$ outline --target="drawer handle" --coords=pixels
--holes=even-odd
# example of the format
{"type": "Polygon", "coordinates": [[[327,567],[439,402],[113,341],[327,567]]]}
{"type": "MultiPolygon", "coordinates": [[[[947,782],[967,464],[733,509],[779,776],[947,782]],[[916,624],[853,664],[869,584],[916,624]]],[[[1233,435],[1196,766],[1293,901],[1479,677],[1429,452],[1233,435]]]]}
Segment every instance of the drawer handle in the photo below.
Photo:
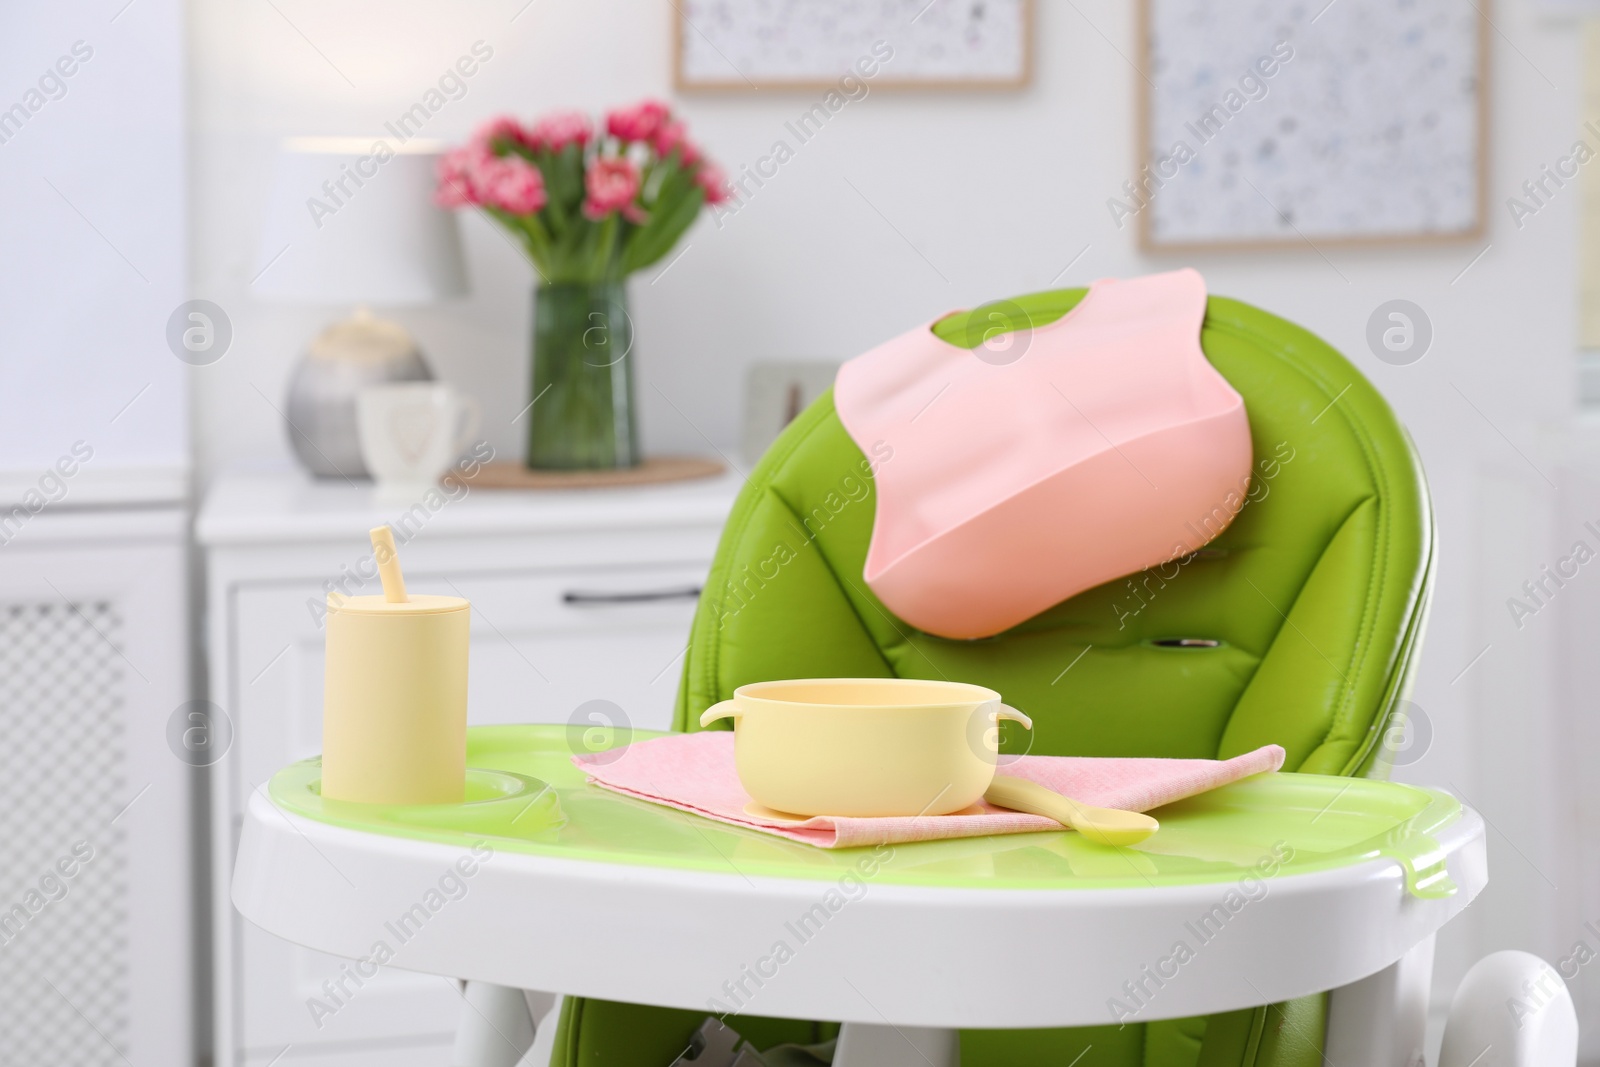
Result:
{"type": "Polygon", "coordinates": [[[574,605],[604,605],[642,603],[684,600],[698,600],[703,588],[697,584],[669,589],[614,592],[589,592],[569,590],[562,593],[562,603],[574,605]]]}

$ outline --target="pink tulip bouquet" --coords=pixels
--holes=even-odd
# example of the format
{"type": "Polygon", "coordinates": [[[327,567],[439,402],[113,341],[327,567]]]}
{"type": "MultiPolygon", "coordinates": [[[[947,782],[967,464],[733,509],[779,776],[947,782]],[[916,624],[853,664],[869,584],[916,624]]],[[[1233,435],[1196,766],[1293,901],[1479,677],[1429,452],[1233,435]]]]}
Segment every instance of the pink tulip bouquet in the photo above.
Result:
{"type": "Polygon", "coordinates": [[[609,113],[598,130],[582,112],[553,112],[526,126],[508,115],[489,120],[467,143],[447,153],[440,162],[436,199],[446,207],[478,206],[517,237],[546,284],[591,283],[619,279],[657,262],[671,250],[705,205],[722,203],[729,196],[724,175],[689,138],[685,127],[662,101],[648,100],[609,113]]]}
{"type": "Polygon", "coordinates": [[[508,116],[494,119],[440,161],[436,198],[446,207],[479,206],[516,237],[540,274],[535,293],[526,466],[541,470],[596,470],[632,467],[641,462],[634,394],[634,337],[625,278],[665,257],[706,206],[730,197],[722,171],[708,161],[664,103],[649,100],[609,113],[599,129],[581,113],[552,113],[527,126],[508,116]]]}

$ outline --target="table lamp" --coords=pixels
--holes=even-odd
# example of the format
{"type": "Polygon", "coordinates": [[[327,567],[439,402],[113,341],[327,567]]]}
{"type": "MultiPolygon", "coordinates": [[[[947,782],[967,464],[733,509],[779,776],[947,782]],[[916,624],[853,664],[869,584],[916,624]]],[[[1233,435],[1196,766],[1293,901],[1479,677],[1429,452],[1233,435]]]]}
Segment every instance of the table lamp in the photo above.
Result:
{"type": "Polygon", "coordinates": [[[431,370],[411,336],[398,324],[373,316],[366,305],[413,305],[464,294],[467,289],[456,216],[434,204],[435,166],[443,145],[415,140],[398,145],[391,138],[305,137],[283,141],[264,223],[258,272],[251,292],[265,299],[356,306],[353,315],[315,336],[291,376],[287,401],[287,433],[299,461],[315,476],[348,478],[367,475],[356,430],[355,397],[363,387],[388,381],[432,379],[431,370]]]}

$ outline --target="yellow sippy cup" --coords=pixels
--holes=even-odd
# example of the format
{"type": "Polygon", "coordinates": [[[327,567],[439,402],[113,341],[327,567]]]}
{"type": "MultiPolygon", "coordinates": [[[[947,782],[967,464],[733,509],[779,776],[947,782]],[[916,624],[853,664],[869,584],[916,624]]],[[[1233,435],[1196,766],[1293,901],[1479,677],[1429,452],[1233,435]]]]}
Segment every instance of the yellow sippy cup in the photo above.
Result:
{"type": "Polygon", "coordinates": [[[407,595],[390,527],[382,526],[370,531],[384,592],[381,596],[328,595],[323,722],[322,796],[334,800],[390,804],[460,803],[464,797],[467,682],[470,603],[459,596],[407,595]]]}

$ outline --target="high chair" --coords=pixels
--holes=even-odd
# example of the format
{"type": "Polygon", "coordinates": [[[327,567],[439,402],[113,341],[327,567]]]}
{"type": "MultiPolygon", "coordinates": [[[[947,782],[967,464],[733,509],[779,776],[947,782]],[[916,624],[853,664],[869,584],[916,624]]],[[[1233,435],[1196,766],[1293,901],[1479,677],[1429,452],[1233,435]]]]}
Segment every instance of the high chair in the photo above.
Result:
{"type": "MultiPolygon", "coordinates": [[[[1385,401],[1351,364],[1307,331],[1235,300],[1211,298],[1201,337],[1203,351],[1246,400],[1256,456],[1246,503],[1232,526],[1194,556],[1089,590],[994,638],[966,643],[918,633],[889,614],[860,578],[874,516],[872,465],[846,433],[827,394],[794,421],[755,468],[730,517],[696,616],[678,699],[675,728],[694,731],[700,712],[744,683],[775,678],[890,676],[960,679],[994,688],[1034,718],[1032,751],[1039,754],[1227,758],[1273,742],[1288,750],[1285,770],[1354,777],[1385,777],[1393,749],[1387,744],[1414,674],[1434,567],[1434,525],[1423,475],[1410,441],[1385,401]]],[[[1334,993],[1205,1017],[1070,1029],[962,1032],[959,1052],[963,1067],[1298,1067],[1324,1064],[1370,1067],[1419,1065],[1433,954],[1431,937],[1394,966],[1334,993]]],[[[1547,989],[1552,971],[1530,955],[1501,953],[1481,963],[1463,984],[1446,1038],[1445,1067],[1571,1064],[1575,1025],[1564,988],[1547,989]],[[1543,1012],[1528,1025],[1506,1006],[1538,987],[1543,1012]]],[[[665,1067],[706,1014],[569,997],[560,1010],[555,1067],[665,1067]]],[[[740,1017],[729,1021],[758,1046],[819,1040],[837,1031],[831,1023],[740,1017]]],[[[1078,303],[1083,289],[1024,296],[1013,302],[1035,326],[1056,320],[1078,303]]],[[[934,329],[953,344],[978,335],[966,313],[943,319],[934,329]]],[[[998,913],[995,936],[1007,945],[1026,945],[1027,930],[1009,930],[998,913]]]]}
{"type": "MultiPolygon", "coordinates": [[[[986,685],[1032,717],[1034,752],[1099,756],[1228,757],[1276,742],[1294,773],[1255,776],[1156,810],[1162,829],[1136,846],[1116,849],[1067,831],[928,841],[885,848],[818,848],[608,791],[590,782],[568,727],[540,723],[469,728],[463,803],[393,805],[324,798],[320,758],[286,766],[248,800],[231,898],[239,913],[274,934],[347,960],[319,1008],[333,1014],[383,965],[465,981],[453,1067],[730,1067],[728,1054],[690,1055],[710,1013],[786,1067],[818,1061],[802,1048],[837,1036],[835,1067],[1422,1067],[1435,932],[1462,911],[1486,882],[1485,820],[1447,793],[1368,779],[1385,775],[1424,620],[1433,558],[1433,526],[1417,458],[1385,402],[1346,361],[1305,331],[1235,301],[1211,299],[1201,338],[1207,356],[1247,401],[1255,453],[1248,499],[1233,524],[1199,553],[1083,593],[992,639],[954,642],[916,632],[889,614],[859,579],[873,521],[873,463],[894,462],[891,450],[856,448],[825,395],[785,432],[754,471],[729,520],[694,622],[675,718],[681,731],[744,682],[822,676],[951,678],[986,685]]],[[[1528,953],[1498,952],[1473,967],[1454,997],[1438,1067],[1572,1067],[1578,1033],[1570,996],[1555,970],[1528,953]]],[[[1009,317],[1043,324],[1069,311],[1081,290],[1020,297],[1009,317]]],[[[984,309],[936,325],[950,341],[990,328],[984,309]]],[[[701,1039],[728,1053],[734,1039],[714,1023],[701,1039]]],[[[628,737],[583,750],[599,760],[628,737]]]]}

